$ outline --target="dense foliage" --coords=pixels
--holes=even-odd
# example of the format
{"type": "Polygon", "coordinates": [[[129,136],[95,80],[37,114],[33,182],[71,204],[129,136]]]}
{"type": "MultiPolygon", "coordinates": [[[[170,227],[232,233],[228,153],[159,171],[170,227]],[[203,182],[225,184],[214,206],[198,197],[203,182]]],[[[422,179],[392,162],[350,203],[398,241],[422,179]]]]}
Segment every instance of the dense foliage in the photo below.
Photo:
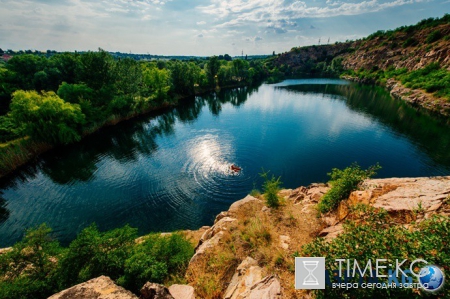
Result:
{"type": "Polygon", "coordinates": [[[361,169],[360,166],[355,163],[350,166],[342,170],[335,168],[333,168],[331,173],[328,173],[331,179],[329,182],[331,188],[322,198],[318,205],[318,208],[321,213],[326,213],[336,208],[341,201],[348,198],[351,192],[357,189],[358,185],[366,179],[375,175],[377,170],[381,168],[378,164],[372,166],[365,170],[361,169]]]}
{"type": "MultiPolygon", "coordinates": [[[[417,24],[408,26],[402,26],[397,28],[393,30],[380,30],[370,35],[365,39],[370,40],[381,37],[384,38],[390,38],[399,32],[410,33],[428,28],[435,27],[441,25],[450,23],[450,14],[446,14],[440,18],[433,18],[433,17],[419,21],[417,24]]],[[[432,33],[435,39],[437,37],[436,33],[432,33]]],[[[426,40],[430,43],[431,41],[426,40]]]]}
{"type": "MultiPolygon", "coordinates": [[[[408,269],[411,262],[417,259],[424,259],[429,263],[443,267],[445,273],[450,272],[450,253],[447,248],[450,241],[450,222],[448,217],[438,216],[425,220],[419,224],[415,224],[410,230],[400,225],[391,225],[385,210],[377,210],[371,207],[363,206],[356,206],[353,212],[353,219],[344,226],[345,231],[330,242],[320,238],[303,247],[303,256],[322,256],[326,258],[328,270],[338,270],[334,259],[356,259],[363,268],[368,260],[387,259],[387,264],[395,264],[395,260],[408,260],[403,264],[402,269],[408,269]]],[[[374,288],[356,288],[347,290],[328,287],[323,291],[316,291],[317,298],[411,298],[417,290],[401,288],[382,289],[374,288]]],[[[442,289],[438,292],[442,299],[450,290],[450,286],[447,282],[442,289]]],[[[388,278],[384,281],[380,278],[379,282],[389,283],[388,278]]],[[[357,278],[348,282],[358,282],[358,276],[357,278]]],[[[336,282],[334,278],[330,277],[331,281],[336,282]]],[[[416,277],[412,282],[416,283],[416,277]]],[[[400,277],[399,283],[403,282],[400,277]]],[[[387,274],[385,270],[382,274],[387,274]]]]}
{"type": "Polygon", "coordinates": [[[14,245],[12,250],[0,256],[0,298],[45,298],[58,291],[101,275],[109,276],[119,284],[135,292],[147,281],[157,282],[161,283],[174,277],[182,277],[193,254],[193,246],[182,235],[175,233],[167,236],[163,236],[155,234],[144,237],[141,243],[136,244],[137,230],[128,226],[101,233],[94,224],[90,226],[81,232],[68,248],[64,248],[51,238],[51,231],[47,226],[43,225],[36,229],[28,231],[22,241],[14,245]]]}
{"type": "Polygon", "coordinates": [[[48,58],[44,55],[30,54],[16,55],[5,64],[0,65],[0,107],[10,106],[0,120],[0,142],[4,142],[24,136],[30,136],[33,140],[46,142],[51,144],[70,143],[79,140],[83,132],[92,130],[119,118],[141,113],[163,106],[174,104],[179,98],[219,87],[248,85],[261,81],[264,76],[263,66],[259,60],[230,59],[229,55],[220,57],[214,56],[208,59],[194,59],[190,61],[137,61],[131,58],[117,59],[107,52],[100,50],[98,52],[54,54],[48,58]]]}

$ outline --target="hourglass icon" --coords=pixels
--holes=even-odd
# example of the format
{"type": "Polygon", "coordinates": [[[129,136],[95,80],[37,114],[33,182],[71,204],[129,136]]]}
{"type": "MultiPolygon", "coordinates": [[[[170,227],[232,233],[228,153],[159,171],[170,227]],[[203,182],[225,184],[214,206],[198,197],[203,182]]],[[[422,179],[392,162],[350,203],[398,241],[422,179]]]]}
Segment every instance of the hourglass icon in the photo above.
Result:
{"type": "Polygon", "coordinates": [[[303,263],[304,268],[308,271],[308,275],[304,278],[303,283],[303,285],[310,285],[308,286],[315,285],[319,285],[319,281],[318,280],[313,274],[314,270],[318,267],[319,261],[302,261],[303,263]]]}

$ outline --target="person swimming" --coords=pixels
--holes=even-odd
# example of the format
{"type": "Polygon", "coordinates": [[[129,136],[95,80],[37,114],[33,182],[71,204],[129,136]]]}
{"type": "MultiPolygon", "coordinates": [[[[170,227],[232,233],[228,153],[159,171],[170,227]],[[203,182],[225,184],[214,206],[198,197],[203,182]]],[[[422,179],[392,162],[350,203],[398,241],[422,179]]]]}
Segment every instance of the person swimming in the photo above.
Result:
{"type": "Polygon", "coordinates": [[[233,163],[230,167],[231,170],[235,172],[237,172],[241,171],[242,168],[238,166],[237,166],[234,164],[233,163]]]}

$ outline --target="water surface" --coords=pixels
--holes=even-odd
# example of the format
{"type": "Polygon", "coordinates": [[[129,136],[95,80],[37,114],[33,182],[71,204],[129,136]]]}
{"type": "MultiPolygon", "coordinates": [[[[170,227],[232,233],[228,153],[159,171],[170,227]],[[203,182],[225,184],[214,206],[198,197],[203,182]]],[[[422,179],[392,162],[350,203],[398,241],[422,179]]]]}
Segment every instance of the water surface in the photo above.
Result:
{"type": "Polygon", "coordinates": [[[0,247],[9,246],[21,238],[25,229],[45,222],[54,229],[56,235],[65,245],[83,228],[94,222],[103,230],[110,229],[128,224],[138,228],[141,234],[157,231],[170,231],[180,229],[196,229],[203,225],[210,225],[217,213],[228,208],[231,203],[245,196],[252,189],[261,185],[260,173],[262,168],[282,177],[284,187],[291,188],[327,180],[327,173],[334,167],[342,168],[356,161],[365,168],[379,161],[383,168],[379,173],[380,177],[402,177],[444,175],[450,174],[450,132],[449,127],[391,97],[379,87],[355,85],[341,80],[314,79],[310,80],[288,80],[276,85],[263,85],[257,88],[242,88],[185,100],[179,107],[129,121],[104,129],[75,145],[55,149],[43,155],[36,161],[0,182],[0,247]],[[228,169],[232,163],[243,167],[242,173],[234,174],[228,169]]]}

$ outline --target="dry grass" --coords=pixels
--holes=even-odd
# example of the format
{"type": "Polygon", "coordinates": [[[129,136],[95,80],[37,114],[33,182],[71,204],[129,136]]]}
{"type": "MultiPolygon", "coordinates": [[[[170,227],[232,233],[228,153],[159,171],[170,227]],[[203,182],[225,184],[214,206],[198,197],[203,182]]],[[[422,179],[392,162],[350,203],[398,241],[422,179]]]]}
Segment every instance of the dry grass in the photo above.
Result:
{"type": "Polygon", "coordinates": [[[304,208],[303,204],[294,205],[292,200],[287,200],[277,209],[270,209],[264,208],[264,201],[256,202],[249,202],[231,216],[239,220],[233,223],[224,233],[219,245],[215,246],[188,268],[187,279],[194,288],[199,298],[211,299],[223,297],[225,291],[238,265],[248,256],[254,258],[263,269],[263,275],[275,274],[279,277],[283,290],[283,298],[304,298],[306,292],[296,291],[294,287],[294,256],[300,252],[302,245],[310,242],[322,227],[321,221],[317,217],[317,212],[312,206],[304,208]],[[288,249],[282,247],[280,240],[281,235],[290,237],[288,249]]]}

